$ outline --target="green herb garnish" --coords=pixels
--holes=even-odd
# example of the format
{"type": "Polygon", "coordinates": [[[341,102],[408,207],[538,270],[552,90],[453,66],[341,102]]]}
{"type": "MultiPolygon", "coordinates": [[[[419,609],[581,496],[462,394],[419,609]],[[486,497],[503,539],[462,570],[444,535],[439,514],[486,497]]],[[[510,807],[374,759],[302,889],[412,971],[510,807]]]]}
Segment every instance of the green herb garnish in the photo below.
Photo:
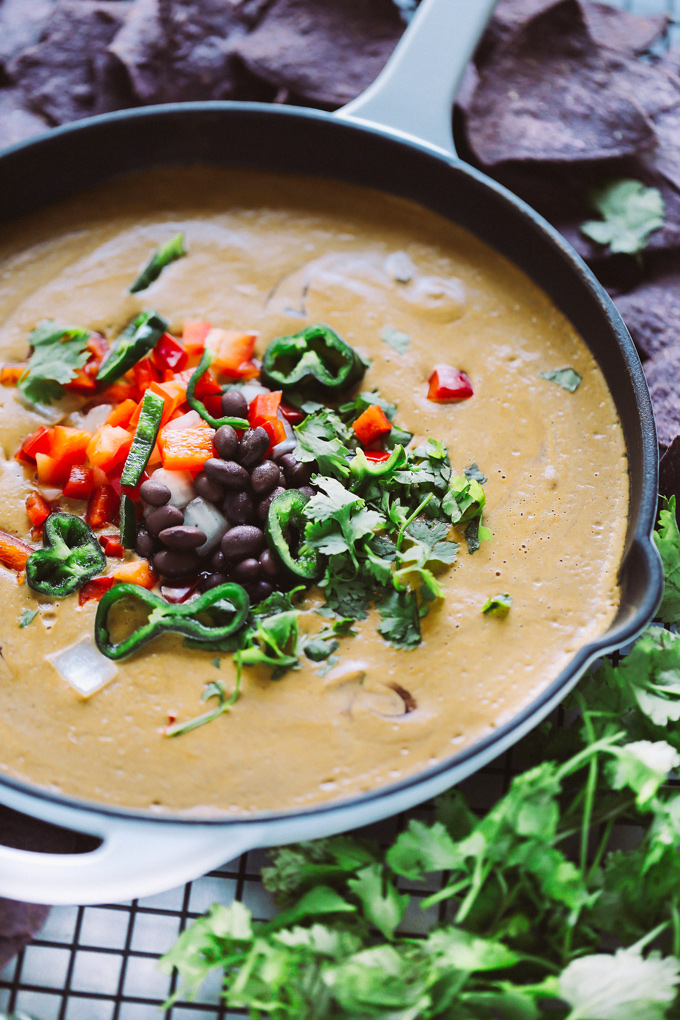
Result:
{"type": "Polygon", "coordinates": [[[386,327],[381,334],[381,339],[399,354],[404,355],[408,349],[411,339],[409,335],[401,330],[390,327],[386,327]]]}
{"type": "Polygon", "coordinates": [[[90,338],[90,331],[76,327],[60,327],[52,320],[44,320],[29,334],[28,343],[32,349],[27,368],[16,384],[26,400],[34,404],[49,404],[63,396],[63,387],[75,378],[90,356],[87,346],[90,338]]]}
{"type": "Polygon", "coordinates": [[[145,289],[160,276],[161,272],[166,266],[187,254],[184,244],[184,235],[180,232],[158,248],[150,260],[129,289],[129,293],[136,293],[145,289]]]}
{"type": "Polygon", "coordinates": [[[486,601],[481,610],[483,614],[503,618],[507,616],[513,603],[512,597],[506,593],[491,597],[486,601]]]}
{"type": "Polygon", "coordinates": [[[603,188],[593,189],[589,194],[590,205],[602,215],[602,220],[589,220],[581,225],[581,232],[597,243],[608,247],[612,253],[636,254],[644,249],[651,234],[664,225],[665,204],[659,189],[645,187],[640,181],[632,179],[619,179],[611,182],[603,188]]]}
{"type": "Polygon", "coordinates": [[[20,613],[19,622],[19,627],[22,628],[29,626],[38,614],[38,609],[25,609],[20,613]]]}
{"type": "Polygon", "coordinates": [[[572,393],[576,391],[582,381],[582,376],[570,367],[559,369],[549,370],[539,373],[539,377],[553,382],[562,388],[572,393]]]}

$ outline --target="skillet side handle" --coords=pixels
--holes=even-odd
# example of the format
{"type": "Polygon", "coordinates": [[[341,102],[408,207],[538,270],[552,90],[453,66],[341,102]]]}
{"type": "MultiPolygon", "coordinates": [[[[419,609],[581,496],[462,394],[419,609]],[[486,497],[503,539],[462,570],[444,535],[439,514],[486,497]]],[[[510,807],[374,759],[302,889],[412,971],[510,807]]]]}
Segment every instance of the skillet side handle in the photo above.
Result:
{"type": "Polygon", "coordinates": [[[497,0],[423,0],[410,24],[381,73],[365,91],[335,114],[339,119],[366,123],[392,129],[400,134],[434,146],[449,156],[456,156],[452,134],[452,108],[458,85],[497,0]]]}

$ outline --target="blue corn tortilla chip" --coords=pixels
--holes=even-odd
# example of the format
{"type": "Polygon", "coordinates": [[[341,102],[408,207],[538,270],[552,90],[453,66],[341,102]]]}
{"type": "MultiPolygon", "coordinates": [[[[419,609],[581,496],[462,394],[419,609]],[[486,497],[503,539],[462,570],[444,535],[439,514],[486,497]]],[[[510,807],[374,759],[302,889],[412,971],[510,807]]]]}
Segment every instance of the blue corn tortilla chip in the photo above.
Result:
{"type": "Polygon", "coordinates": [[[617,297],[616,304],[643,358],[654,358],[667,348],[680,344],[680,261],[676,256],[669,265],[651,275],[632,291],[617,297]]]}
{"type": "Polygon", "coordinates": [[[680,345],[674,345],[665,348],[655,357],[647,361],[643,365],[648,384],[654,410],[659,442],[663,447],[669,447],[675,438],[680,435],[680,387],[678,383],[680,376],[680,345]]]}
{"type": "Polygon", "coordinates": [[[578,162],[617,158],[637,153],[650,144],[653,138],[652,125],[636,99],[622,92],[610,71],[601,47],[592,37],[578,0],[560,0],[532,18],[493,52],[480,69],[480,79],[469,106],[466,129],[468,143],[481,165],[492,166],[511,160],[578,162]]]}

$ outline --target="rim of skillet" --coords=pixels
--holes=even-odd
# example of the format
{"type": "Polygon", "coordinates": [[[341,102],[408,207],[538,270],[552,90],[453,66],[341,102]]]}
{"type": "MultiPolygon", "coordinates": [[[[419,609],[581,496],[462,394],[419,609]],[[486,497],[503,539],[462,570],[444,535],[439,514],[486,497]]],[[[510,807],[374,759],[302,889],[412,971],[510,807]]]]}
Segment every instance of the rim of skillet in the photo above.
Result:
{"type": "Polygon", "coordinates": [[[663,569],[651,535],[656,519],[658,476],[658,444],[650,396],[635,345],[610,297],[578,254],[540,214],[493,179],[439,148],[386,127],[338,118],[331,113],[310,108],[251,102],[203,101],[166,104],[113,111],[60,126],[0,151],[0,223],[13,221],[51,204],[114,179],[153,169],[209,165],[333,179],[377,190],[418,204],[465,228],[526,273],[570,320],[602,369],[621,420],[628,457],[629,497],[627,534],[619,568],[622,595],[620,609],[608,630],[579,649],[568,664],[541,692],[503,724],[458,753],[396,781],[364,792],[305,807],[240,815],[219,814],[198,817],[181,812],[161,814],[81,799],[0,774],[0,784],[42,801],[112,818],[142,820],[159,824],[244,825],[324,816],[409,790],[461,767],[505,742],[513,732],[540,723],[560,694],[567,694],[591,661],[630,642],[652,620],[663,592],[663,569]],[[166,138],[167,151],[96,148],[105,134],[119,135],[122,143],[130,128],[161,127],[166,135],[171,122],[207,120],[231,120],[247,132],[248,153],[234,152],[227,137],[218,141],[195,132],[196,147],[189,159],[176,136],[166,138]],[[411,166],[433,179],[443,175],[462,184],[482,206],[490,199],[494,206],[489,228],[475,207],[450,208],[450,195],[423,189],[421,177],[414,181],[411,166]],[[324,131],[338,136],[332,152],[305,152],[292,145],[276,149],[279,134],[290,135],[291,126],[325,140],[324,131]],[[582,316],[562,303],[540,277],[562,266],[568,290],[590,304],[582,316]],[[594,315],[613,354],[612,364],[605,365],[577,320],[594,315]],[[54,157],[62,148],[69,157],[69,140],[90,137],[87,166],[78,153],[55,166],[54,157]],[[634,400],[633,414],[615,398],[610,373],[634,400]],[[538,272],[527,266],[533,256],[553,256],[538,263],[538,272]],[[518,242],[507,234],[508,226],[525,230],[518,242]],[[498,230],[505,231],[505,246],[493,242],[498,230]],[[254,132],[248,128],[257,120],[265,122],[254,132]],[[628,581],[629,592],[623,591],[626,574],[635,573],[628,581]],[[506,214],[508,224],[499,223],[497,213],[506,214]],[[36,187],[41,186],[41,198],[33,200],[36,187]]]}

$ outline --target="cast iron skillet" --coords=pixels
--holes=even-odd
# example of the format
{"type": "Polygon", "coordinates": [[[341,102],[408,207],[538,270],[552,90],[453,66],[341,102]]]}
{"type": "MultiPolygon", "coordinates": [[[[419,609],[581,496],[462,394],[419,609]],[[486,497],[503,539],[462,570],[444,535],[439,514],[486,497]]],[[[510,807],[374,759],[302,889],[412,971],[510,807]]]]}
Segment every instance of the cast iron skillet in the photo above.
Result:
{"type": "Polygon", "coordinates": [[[118,112],[58,129],[0,155],[0,223],[115,176],[152,167],[193,162],[311,174],[373,187],[416,202],[456,222],[514,262],[550,295],[584,338],[605,375],[621,417],[629,459],[631,499],[625,550],[620,567],[621,605],[610,631],[581,649],[553,683],[509,723],[460,754],[403,781],[345,800],[294,812],[268,814],[231,821],[156,816],[79,801],[5,777],[0,782],[0,803],[30,816],[101,838],[98,849],[81,855],[48,855],[0,847],[0,895],[50,903],[88,903],[121,900],[162,891],[194,878],[247,849],[328,835],[373,821],[408,808],[448,788],[502,752],[538,723],[563,697],[594,658],[629,642],[652,618],[662,591],[662,570],[651,538],[657,495],[657,442],[649,395],[633,343],[609,298],[584,264],[554,230],[520,200],[456,159],[451,138],[451,109],[455,87],[493,5],[493,0],[425,0],[386,69],[365,94],[335,115],[310,110],[246,103],[192,103],[118,112]]]}

